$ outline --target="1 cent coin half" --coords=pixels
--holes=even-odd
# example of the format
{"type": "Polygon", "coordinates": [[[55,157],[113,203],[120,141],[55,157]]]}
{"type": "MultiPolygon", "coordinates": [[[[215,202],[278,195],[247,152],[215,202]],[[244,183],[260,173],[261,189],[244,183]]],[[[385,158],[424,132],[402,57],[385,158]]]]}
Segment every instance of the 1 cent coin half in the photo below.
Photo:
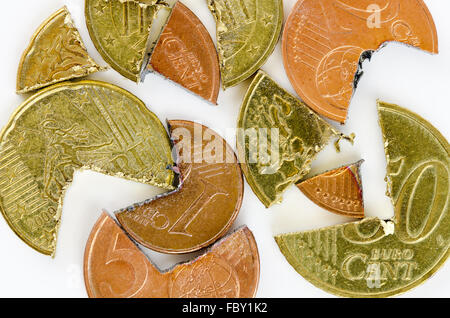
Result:
{"type": "Polygon", "coordinates": [[[226,237],[214,245],[204,254],[191,262],[176,265],[172,270],[160,272],[129,238],[108,214],[103,213],[95,225],[87,242],[84,260],[84,273],[85,283],[88,295],[93,298],[218,298],[247,298],[255,296],[259,280],[259,255],[255,240],[250,230],[246,227],[241,228],[226,237]]]}
{"type": "Polygon", "coordinates": [[[155,71],[185,88],[216,105],[220,86],[220,72],[217,52],[213,42],[208,32],[198,17],[181,2],[177,2],[173,9],[169,20],[165,27],[153,52],[148,67],[150,71],[155,71]]]}
{"type": "Polygon", "coordinates": [[[178,154],[178,169],[180,170],[182,183],[178,190],[168,194],[131,207],[117,213],[118,220],[128,234],[141,244],[156,251],[167,253],[186,253],[198,250],[209,245],[226,233],[234,221],[240,209],[243,196],[243,176],[235,155],[232,149],[221,136],[209,128],[190,121],[169,121],[170,132],[178,154]]]}
{"type": "Polygon", "coordinates": [[[388,41],[401,42],[434,53],[438,53],[438,41],[436,29],[431,15],[422,0],[366,0],[362,1],[338,0],[299,0],[287,20],[282,42],[283,57],[286,71],[295,90],[306,103],[321,115],[342,123],[346,121],[349,104],[358,80],[361,74],[360,65],[361,58],[370,57],[372,52],[388,41]]]}

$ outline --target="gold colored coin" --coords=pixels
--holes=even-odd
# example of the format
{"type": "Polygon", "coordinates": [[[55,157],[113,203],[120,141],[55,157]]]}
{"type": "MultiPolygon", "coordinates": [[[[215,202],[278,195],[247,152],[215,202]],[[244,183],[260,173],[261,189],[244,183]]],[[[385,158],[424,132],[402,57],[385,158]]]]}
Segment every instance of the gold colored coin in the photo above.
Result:
{"type": "Polygon", "coordinates": [[[92,40],[97,49],[108,64],[118,72],[129,79],[138,82],[140,81],[142,68],[147,51],[150,29],[154,18],[159,8],[157,1],[146,1],[96,0],[86,0],[85,5],[85,13],[87,26],[92,40]]]}
{"type": "Polygon", "coordinates": [[[237,85],[251,76],[264,64],[272,53],[279,39],[282,27],[283,19],[283,4],[282,0],[250,0],[246,1],[238,0],[207,0],[211,12],[216,20],[217,38],[218,49],[221,71],[222,83],[225,89],[237,85]]]}
{"type": "Polygon", "coordinates": [[[64,194],[72,179],[75,170],[90,169],[114,176],[171,189],[174,177],[173,172],[166,168],[173,165],[169,139],[163,126],[156,116],[148,110],[143,102],[128,92],[114,85],[92,81],[82,81],[77,83],[61,83],[45,89],[30,98],[21,105],[12,117],[0,136],[0,208],[6,220],[15,233],[31,247],[44,254],[54,254],[64,194]]]}
{"type": "Polygon", "coordinates": [[[264,72],[259,71],[250,86],[242,104],[238,122],[237,143],[238,157],[247,180],[254,192],[266,207],[270,206],[281,201],[283,192],[290,186],[297,182],[309,172],[311,162],[333,136],[339,137],[339,133],[304,104],[279,86],[264,72]]]}
{"type": "Polygon", "coordinates": [[[386,222],[378,219],[367,219],[360,222],[346,224],[308,232],[280,235],[275,238],[283,254],[291,265],[305,278],[318,287],[333,294],[350,297],[385,297],[397,295],[421,284],[440,268],[448,258],[450,242],[449,189],[450,146],[444,137],[429,123],[417,115],[401,107],[380,102],[379,107],[380,122],[383,132],[388,163],[387,174],[389,193],[393,201],[395,213],[394,220],[386,222]]]}
{"type": "Polygon", "coordinates": [[[29,45],[23,54],[19,67],[17,77],[17,93],[26,93],[60,82],[71,79],[83,77],[96,72],[102,69],[90,58],[79,33],[72,20],[69,12],[65,6],[46,20],[35,33],[29,45]]]}

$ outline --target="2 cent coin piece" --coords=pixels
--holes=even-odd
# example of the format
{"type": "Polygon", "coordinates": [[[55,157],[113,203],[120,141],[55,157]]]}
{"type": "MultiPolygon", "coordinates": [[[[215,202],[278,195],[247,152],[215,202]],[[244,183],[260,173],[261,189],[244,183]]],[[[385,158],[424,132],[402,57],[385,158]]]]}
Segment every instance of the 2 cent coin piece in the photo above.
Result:
{"type": "Polygon", "coordinates": [[[20,62],[17,77],[17,93],[26,93],[63,81],[83,77],[101,70],[101,67],[89,56],[87,51],[66,7],[63,7],[46,20],[35,33],[32,38],[28,47],[24,52],[20,62]]]}
{"type": "Polygon", "coordinates": [[[297,184],[297,187],[312,201],[323,208],[331,212],[349,217],[360,218],[364,218],[364,206],[360,167],[364,160],[359,161],[359,162],[324,173],[308,179],[297,184]]]}
{"type": "Polygon", "coordinates": [[[213,42],[208,32],[196,15],[180,2],[177,2],[172,10],[171,16],[166,25],[152,54],[148,67],[150,71],[155,71],[178,84],[212,103],[216,105],[220,86],[220,72],[217,52],[213,42]]]}
{"type": "Polygon", "coordinates": [[[283,192],[309,173],[312,160],[322,150],[332,137],[341,136],[332,126],[322,119],[307,106],[275,83],[266,73],[259,71],[253,80],[246,94],[241,107],[238,123],[237,140],[238,157],[247,180],[253,191],[266,207],[270,206],[281,201],[283,192]]]}
{"type": "Polygon", "coordinates": [[[189,121],[169,121],[170,132],[178,153],[178,168],[181,173],[181,187],[176,191],[120,211],[116,214],[118,220],[125,230],[131,237],[144,246],[157,251],[167,253],[186,253],[198,250],[211,244],[227,232],[238,214],[241,206],[243,195],[243,176],[235,155],[232,149],[220,135],[205,126],[189,121]]]}
{"type": "Polygon", "coordinates": [[[392,296],[405,292],[427,280],[442,266],[449,256],[450,237],[449,190],[450,146],[444,137],[430,124],[416,114],[398,106],[379,102],[380,122],[383,132],[388,163],[387,171],[388,189],[394,205],[395,215],[393,221],[385,221],[377,219],[367,219],[359,222],[336,226],[314,231],[281,235],[275,238],[283,254],[291,265],[305,278],[318,287],[333,294],[349,297],[385,297],[392,296]]]}
{"type": "Polygon", "coordinates": [[[222,82],[224,89],[237,85],[251,76],[263,65],[272,53],[279,39],[282,27],[283,19],[283,5],[282,0],[250,0],[246,1],[238,0],[208,0],[208,5],[216,21],[217,37],[217,41],[221,72],[222,82]]]}
{"type": "Polygon", "coordinates": [[[358,80],[362,74],[360,66],[361,59],[369,58],[374,51],[389,41],[401,42],[434,53],[438,53],[438,40],[436,28],[430,13],[422,0],[366,0],[362,1],[340,0],[299,0],[295,6],[286,23],[282,43],[283,56],[285,68],[292,85],[303,101],[320,114],[341,123],[346,121],[349,104],[358,80]]]}
{"type": "Polygon", "coordinates": [[[150,30],[155,16],[160,7],[159,1],[144,1],[132,0],[128,1],[120,0],[86,0],[85,5],[85,11],[86,21],[90,36],[96,48],[107,63],[118,72],[129,79],[138,82],[141,80],[141,73],[144,61],[146,57],[150,30]]]}
{"type": "Polygon", "coordinates": [[[86,246],[84,261],[84,276],[88,297],[103,298],[238,298],[255,297],[259,280],[259,255],[255,240],[250,230],[246,227],[242,227],[215,244],[201,256],[191,262],[179,264],[170,270],[162,272],[158,270],[139,248],[133,243],[122,229],[104,212],[93,228],[86,246]]]}
{"type": "Polygon", "coordinates": [[[54,254],[64,195],[73,178],[74,171],[82,169],[88,169],[123,178],[173,190],[174,173],[166,167],[173,165],[170,143],[167,133],[160,121],[137,97],[118,87],[107,83],[91,81],[81,81],[76,83],[62,83],[43,89],[23,103],[16,111],[0,135],[0,210],[14,232],[31,247],[44,254],[54,254]]]}

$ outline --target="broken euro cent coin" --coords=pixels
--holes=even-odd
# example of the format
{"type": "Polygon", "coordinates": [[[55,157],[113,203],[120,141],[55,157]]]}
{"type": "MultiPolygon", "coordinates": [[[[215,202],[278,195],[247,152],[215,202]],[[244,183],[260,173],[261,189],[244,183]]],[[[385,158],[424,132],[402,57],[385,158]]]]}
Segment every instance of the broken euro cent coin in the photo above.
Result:
{"type": "Polygon", "coordinates": [[[80,35],[73,22],[70,14],[66,7],[63,7],[42,23],[33,36],[28,47],[23,53],[18,70],[17,77],[17,85],[16,89],[17,93],[27,93],[60,82],[72,79],[83,77],[101,70],[102,69],[89,55],[84,45],[80,35]]]}
{"type": "Polygon", "coordinates": [[[366,1],[334,0],[301,0],[295,5],[286,23],[282,41],[283,58],[286,72],[294,88],[304,102],[321,115],[342,123],[346,122],[348,109],[357,82],[362,73],[360,67],[360,58],[367,58],[376,50],[387,42],[392,41],[400,42],[433,53],[438,53],[438,40],[436,28],[432,17],[425,3],[421,0],[388,0],[366,1]]]}
{"type": "Polygon", "coordinates": [[[429,278],[445,263],[449,256],[450,236],[449,193],[450,147],[447,141],[437,129],[418,115],[396,105],[379,102],[378,108],[388,165],[387,170],[388,193],[393,201],[395,214],[393,220],[366,219],[360,222],[350,223],[313,231],[280,235],[275,238],[281,252],[298,273],[317,287],[336,295],[350,297],[388,297],[403,293],[419,285],[429,278]]]}
{"type": "Polygon", "coordinates": [[[181,184],[179,188],[173,192],[135,205],[116,213],[117,219],[128,234],[139,243],[148,248],[161,252],[175,254],[193,252],[209,245],[218,239],[228,231],[238,214],[242,203],[244,187],[242,172],[232,149],[220,135],[205,126],[189,121],[169,121],[170,134],[177,151],[177,167],[180,172],[181,184]]]}
{"type": "Polygon", "coordinates": [[[296,183],[309,173],[311,162],[333,137],[343,137],[340,133],[315,113],[306,105],[282,88],[263,71],[259,71],[254,78],[243,100],[238,121],[237,144],[239,161],[247,180],[253,191],[267,208],[281,201],[283,192],[290,186],[296,183]]]}
{"type": "Polygon", "coordinates": [[[279,39],[282,27],[283,19],[283,5],[282,0],[250,0],[246,1],[236,0],[207,0],[211,12],[216,20],[217,40],[218,51],[220,63],[222,83],[224,89],[237,85],[250,77],[265,63],[272,53],[279,39]]]}
{"type": "Polygon", "coordinates": [[[254,297],[258,288],[260,262],[256,242],[250,230],[246,227],[241,227],[215,244],[202,255],[191,262],[182,263],[167,271],[160,271],[132,241],[107,213],[103,213],[95,225],[86,245],[84,260],[84,276],[87,293],[92,298],[247,298],[254,297]]]}
{"type": "Polygon", "coordinates": [[[186,89],[216,105],[220,86],[220,71],[217,53],[213,42],[208,32],[198,17],[181,2],[177,2],[172,10],[171,15],[161,34],[159,39],[152,53],[148,67],[150,71],[154,71],[177,83],[186,89]]]}
{"type": "Polygon", "coordinates": [[[331,212],[349,217],[360,218],[364,218],[364,205],[360,167],[364,160],[359,161],[359,162],[323,173],[298,183],[297,186],[309,199],[321,207],[331,212]]]}

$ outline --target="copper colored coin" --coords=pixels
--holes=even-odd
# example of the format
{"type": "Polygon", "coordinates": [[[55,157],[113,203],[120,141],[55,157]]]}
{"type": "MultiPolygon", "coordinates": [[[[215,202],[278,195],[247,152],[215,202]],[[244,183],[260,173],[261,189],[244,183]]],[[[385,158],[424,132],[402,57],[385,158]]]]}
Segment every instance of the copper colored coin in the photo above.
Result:
{"type": "Polygon", "coordinates": [[[323,208],[331,212],[349,217],[364,218],[364,210],[362,186],[360,171],[360,166],[363,161],[357,163],[339,168],[319,175],[297,184],[297,187],[312,201],[323,208]]]}
{"type": "Polygon", "coordinates": [[[342,123],[346,121],[349,104],[358,79],[362,73],[359,66],[361,56],[370,57],[366,52],[372,52],[388,41],[398,41],[434,53],[438,53],[438,41],[436,29],[431,15],[422,0],[364,0],[360,1],[346,0],[300,0],[296,4],[287,21],[283,36],[282,46],[285,69],[292,84],[299,95],[309,106],[322,115],[342,123]]]}
{"type": "Polygon", "coordinates": [[[233,150],[217,133],[206,127],[190,121],[169,121],[171,136],[178,154],[177,164],[180,171],[182,184],[176,191],[123,210],[117,213],[118,220],[128,234],[141,244],[156,251],[167,253],[186,253],[198,250],[209,245],[226,233],[234,221],[240,209],[243,196],[243,179],[241,170],[233,150]]]}
{"type": "Polygon", "coordinates": [[[220,73],[217,52],[213,42],[208,32],[196,15],[180,2],[177,2],[154,50],[148,67],[150,71],[154,70],[162,75],[216,105],[220,86],[220,73]]]}
{"type": "Polygon", "coordinates": [[[84,261],[84,277],[88,296],[94,298],[166,298],[197,297],[206,298],[225,297],[230,298],[235,297],[246,298],[255,296],[259,280],[259,256],[257,246],[251,231],[246,227],[241,228],[214,245],[204,254],[192,262],[177,265],[169,271],[160,272],[129,238],[108,214],[103,213],[92,230],[86,246],[84,261]]]}

